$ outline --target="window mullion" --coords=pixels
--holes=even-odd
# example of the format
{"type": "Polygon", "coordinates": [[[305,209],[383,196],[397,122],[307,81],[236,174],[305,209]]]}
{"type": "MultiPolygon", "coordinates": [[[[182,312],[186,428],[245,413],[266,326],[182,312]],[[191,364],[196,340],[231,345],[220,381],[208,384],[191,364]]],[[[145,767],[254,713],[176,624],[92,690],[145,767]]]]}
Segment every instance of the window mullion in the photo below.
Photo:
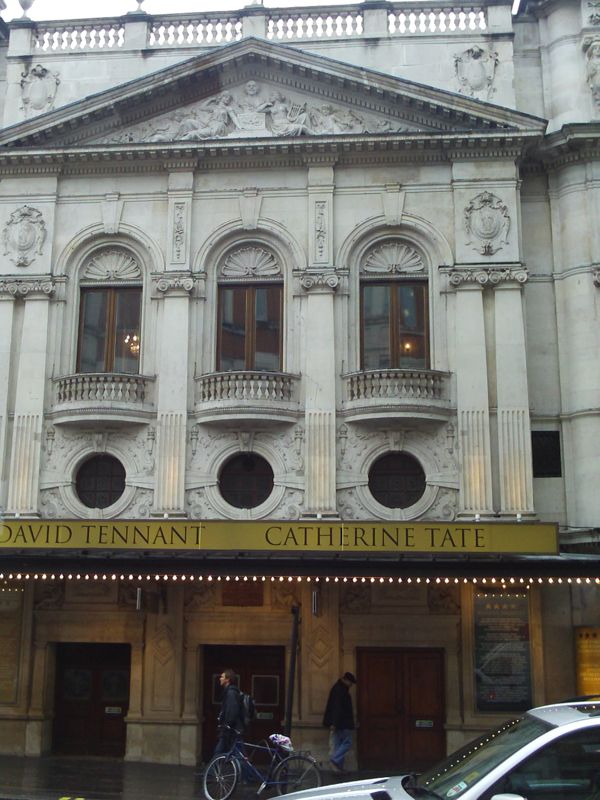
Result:
{"type": "Polygon", "coordinates": [[[255,333],[256,323],[256,290],[254,286],[246,288],[246,328],[245,357],[246,369],[253,369],[255,364],[255,345],[256,337],[255,333]]]}
{"type": "Polygon", "coordinates": [[[112,372],[114,368],[114,362],[116,338],[116,289],[108,289],[108,297],[106,325],[105,372],[112,372]]]}
{"type": "Polygon", "coordinates": [[[400,363],[399,320],[399,314],[398,291],[399,285],[396,283],[389,283],[390,302],[390,357],[391,367],[395,369],[399,367],[400,363]]]}

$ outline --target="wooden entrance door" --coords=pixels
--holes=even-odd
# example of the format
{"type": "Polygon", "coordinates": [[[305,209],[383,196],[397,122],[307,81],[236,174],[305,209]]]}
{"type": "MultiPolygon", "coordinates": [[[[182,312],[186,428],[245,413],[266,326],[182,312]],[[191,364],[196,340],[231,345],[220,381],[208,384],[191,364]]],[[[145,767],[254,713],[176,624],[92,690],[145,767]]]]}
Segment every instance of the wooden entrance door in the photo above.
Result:
{"type": "Polygon", "coordinates": [[[130,646],[122,644],[57,644],[57,653],[53,737],[53,752],[74,755],[97,755],[122,757],[125,753],[126,730],[125,719],[128,710],[130,674],[130,646]]]}
{"type": "Polygon", "coordinates": [[[224,669],[231,668],[239,675],[238,684],[241,690],[252,694],[255,700],[257,716],[248,729],[245,735],[248,740],[257,742],[275,732],[281,732],[285,713],[285,648],[276,646],[239,646],[205,646],[203,650],[204,654],[203,716],[202,757],[205,762],[212,756],[217,740],[217,719],[221,706],[221,690],[218,678],[224,669]]]}
{"type": "Polygon", "coordinates": [[[372,648],[357,650],[357,715],[359,723],[357,741],[360,768],[400,771],[405,770],[420,770],[436,762],[446,754],[444,724],[445,715],[443,651],[436,649],[387,649],[372,648]]]}

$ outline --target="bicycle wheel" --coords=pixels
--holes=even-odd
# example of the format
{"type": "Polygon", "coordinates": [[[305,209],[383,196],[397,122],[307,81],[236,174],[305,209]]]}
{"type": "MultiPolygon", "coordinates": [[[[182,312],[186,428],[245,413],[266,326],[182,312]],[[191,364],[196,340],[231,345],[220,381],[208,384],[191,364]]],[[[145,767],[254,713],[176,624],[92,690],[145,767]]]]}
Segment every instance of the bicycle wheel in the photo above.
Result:
{"type": "Polygon", "coordinates": [[[319,787],[321,784],[321,776],[315,761],[311,757],[300,755],[291,755],[282,761],[276,768],[273,777],[276,792],[280,795],[292,792],[319,787]]]}
{"type": "Polygon", "coordinates": [[[240,770],[238,762],[228,754],[222,754],[216,756],[210,761],[205,770],[203,777],[203,789],[204,795],[207,800],[226,800],[231,796],[235,789],[239,780],[240,774],[240,770]]]}

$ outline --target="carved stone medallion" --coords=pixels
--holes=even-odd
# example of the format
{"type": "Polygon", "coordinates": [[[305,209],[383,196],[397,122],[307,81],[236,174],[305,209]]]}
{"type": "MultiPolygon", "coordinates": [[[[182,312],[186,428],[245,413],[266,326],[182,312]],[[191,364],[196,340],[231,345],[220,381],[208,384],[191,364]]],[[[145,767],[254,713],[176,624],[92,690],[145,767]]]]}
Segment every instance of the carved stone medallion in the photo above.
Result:
{"type": "Polygon", "coordinates": [[[26,116],[45,112],[53,109],[56,95],[60,79],[58,73],[52,72],[38,64],[28,71],[23,73],[20,81],[22,106],[26,116]]]}
{"type": "Polygon", "coordinates": [[[4,255],[8,255],[15,265],[21,267],[26,267],[34,261],[36,256],[41,254],[46,236],[46,229],[41,212],[27,205],[25,205],[11,214],[3,232],[4,246],[4,255]]]}
{"type": "Polygon", "coordinates": [[[480,46],[473,46],[454,58],[456,75],[460,92],[472,96],[488,100],[494,91],[493,85],[498,59],[497,53],[485,51],[480,46]]]}
{"type": "Polygon", "coordinates": [[[510,227],[510,219],[506,205],[496,196],[489,192],[485,191],[474,197],[464,211],[464,223],[468,238],[467,244],[471,245],[481,254],[487,256],[492,255],[507,244],[510,227]]]}

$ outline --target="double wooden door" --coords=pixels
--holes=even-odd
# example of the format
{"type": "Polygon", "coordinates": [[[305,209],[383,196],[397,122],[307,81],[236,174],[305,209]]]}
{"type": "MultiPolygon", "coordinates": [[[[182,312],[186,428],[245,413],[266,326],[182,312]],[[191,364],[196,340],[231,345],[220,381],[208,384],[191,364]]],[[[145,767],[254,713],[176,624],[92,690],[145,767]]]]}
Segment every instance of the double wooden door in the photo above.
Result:
{"type": "Polygon", "coordinates": [[[225,668],[232,668],[238,676],[238,685],[241,690],[252,695],[256,705],[256,716],[245,735],[248,740],[257,742],[275,732],[281,732],[285,714],[285,648],[281,646],[208,646],[203,647],[204,660],[202,748],[202,757],[205,762],[212,756],[217,740],[217,720],[221,707],[221,689],[218,678],[225,668]]]}
{"type": "Polygon", "coordinates": [[[123,756],[125,752],[126,734],[125,718],[129,704],[130,664],[130,646],[122,644],[69,644],[56,644],[56,676],[53,733],[53,752],[74,755],[123,756]]]}
{"type": "Polygon", "coordinates": [[[422,770],[445,756],[445,729],[444,669],[443,650],[422,648],[400,649],[366,648],[357,650],[357,718],[359,723],[357,741],[359,766],[364,769],[382,769],[396,772],[422,770]]]}

